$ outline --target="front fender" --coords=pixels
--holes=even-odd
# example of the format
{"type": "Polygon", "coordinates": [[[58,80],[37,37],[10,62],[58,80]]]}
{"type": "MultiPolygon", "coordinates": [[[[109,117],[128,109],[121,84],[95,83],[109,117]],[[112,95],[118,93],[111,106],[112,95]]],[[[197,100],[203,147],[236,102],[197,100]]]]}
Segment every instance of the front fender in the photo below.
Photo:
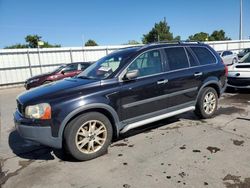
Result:
{"type": "Polygon", "coordinates": [[[100,103],[93,103],[91,104],[85,105],[76,109],[70,113],[66,116],[61,124],[58,135],[58,137],[62,139],[63,137],[63,133],[65,128],[67,124],[72,118],[78,114],[79,114],[85,111],[93,109],[101,109],[105,110],[110,113],[114,121],[115,131],[117,137],[119,134],[120,127],[120,123],[119,118],[115,110],[110,106],[106,104],[100,103]]]}

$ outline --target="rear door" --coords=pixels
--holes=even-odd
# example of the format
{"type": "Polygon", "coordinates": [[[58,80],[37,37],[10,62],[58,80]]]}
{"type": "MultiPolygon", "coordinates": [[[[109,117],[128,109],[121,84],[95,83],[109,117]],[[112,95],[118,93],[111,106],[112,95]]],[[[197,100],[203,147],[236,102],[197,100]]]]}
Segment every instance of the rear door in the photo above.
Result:
{"type": "Polygon", "coordinates": [[[197,61],[189,50],[183,47],[170,47],[164,49],[166,62],[165,60],[167,69],[166,78],[168,81],[168,83],[164,85],[164,93],[167,97],[167,106],[170,111],[181,109],[195,105],[195,101],[198,93],[198,87],[201,82],[202,73],[198,67],[199,65],[197,61]]]}

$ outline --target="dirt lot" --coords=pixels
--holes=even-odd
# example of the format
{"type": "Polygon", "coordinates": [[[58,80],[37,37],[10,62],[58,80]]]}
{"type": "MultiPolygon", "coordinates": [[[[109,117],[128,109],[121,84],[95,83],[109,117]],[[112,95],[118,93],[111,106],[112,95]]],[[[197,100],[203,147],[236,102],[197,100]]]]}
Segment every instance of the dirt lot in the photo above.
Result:
{"type": "Polygon", "coordinates": [[[85,162],[78,162],[65,156],[62,151],[49,148],[20,138],[14,128],[12,116],[16,104],[15,99],[17,95],[23,91],[22,87],[13,89],[0,90],[0,109],[1,115],[0,129],[1,133],[0,158],[0,187],[8,188],[9,187],[77,187],[104,188],[119,187],[123,188],[146,187],[209,187],[246,188],[250,187],[250,95],[250,91],[242,91],[239,93],[227,93],[221,98],[218,112],[215,118],[207,120],[200,120],[191,112],[171,118],[133,130],[128,133],[111,145],[107,154],[99,158],[85,162]]]}

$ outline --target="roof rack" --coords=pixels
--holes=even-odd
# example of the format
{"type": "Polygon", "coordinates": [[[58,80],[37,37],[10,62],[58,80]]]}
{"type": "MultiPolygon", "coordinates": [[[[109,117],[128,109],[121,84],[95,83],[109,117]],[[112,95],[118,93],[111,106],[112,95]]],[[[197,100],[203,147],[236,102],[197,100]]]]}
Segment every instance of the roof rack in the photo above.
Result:
{"type": "Polygon", "coordinates": [[[163,41],[153,42],[146,45],[150,45],[165,44],[178,44],[193,43],[202,44],[203,42],[198,41],[184,40],[179,40],[175,41],[163,41]]]}

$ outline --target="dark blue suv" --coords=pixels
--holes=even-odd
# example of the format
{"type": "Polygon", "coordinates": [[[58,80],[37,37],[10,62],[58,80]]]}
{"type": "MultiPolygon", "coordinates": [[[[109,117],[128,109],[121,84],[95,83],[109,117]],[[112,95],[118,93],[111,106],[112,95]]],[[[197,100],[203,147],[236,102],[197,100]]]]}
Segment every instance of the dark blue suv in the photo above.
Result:
{"type": "Polygon", "coordinates": [[[106,152],[113,138],[117,137],[131,129],[185,112],[194,110],[197,115],[202,118],[210,118],[215,114],[219,98],[226,87],[227,73],[226,67],[217,53],[207,45],[200,43],[188,43],[178,42],[176,43],[158,43],[137,47],[122,49],[106,56],[90,66],[76,77],[67,79],[39,87],[21,94],[17,99],[17,109],[14,115],[16,127],[21,136],[27,139],[33,140],[55,148],[66,148],[71,155],[79,160],[88,160],[100,156],[106,152]]]}

